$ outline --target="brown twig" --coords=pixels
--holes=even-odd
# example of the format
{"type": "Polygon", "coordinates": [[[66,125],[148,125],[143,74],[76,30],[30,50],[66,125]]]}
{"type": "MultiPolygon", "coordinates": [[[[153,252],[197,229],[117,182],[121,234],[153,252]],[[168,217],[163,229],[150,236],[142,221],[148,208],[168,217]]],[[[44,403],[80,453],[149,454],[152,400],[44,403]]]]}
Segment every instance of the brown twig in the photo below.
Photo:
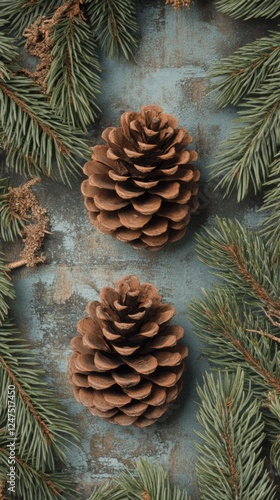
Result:
{"type": "Polygon", "coordinates": [[[181,7],[185,7],[189,8],[191,0],[166,0],[165,4],[172,4],[175,9],[175,10],[179,10],[181,7]]]}
{"type": "Polygon", "coordinates": [[[259,335],[264,336],[279,343],[280,343],[280,338],[277,337],[273,335],[268,333],[269,332],[264,332],[263,330],[247,329],[245,329],[245,331],[259,334],[259,335]]]}
{"type": "MultiPolygon", "coordinates": [[[[50,480],[45,477],[42,473],[32,467],[26,462],[19,458],[20,457],[15,457],[15,461],[19,464],[25,469],[33,470],[40,478],[50,489],[55,495],[59,495],[60,492],[61,494],[61,490],[58,490],[50,480]]],[[[0,448],[0,453],[2,453],[8,456],[9,452],[5,449],[4,448],[0,448]]],[[[1,500],[1,496],[0,499],[1,500]]]]}
{"type": "Polygon", "coordinates": [[[17,261],[16,261],[6,264],[6,268],[7,267],[12,270],[18,268],[22,266],[27,265],[27,261],[26,259],[22,259],[17,261]]]}
{"type": "MultiPolygon", "coordinates": [[[[269,385],[275,390],[278,395],[280,395],[280,381],[279,377],[275,376],[268,371],[262,366],[261,362],[253,357],[253,356],[241,343],[226,327],[221,327],[221,330],[224,335],[232,344],[237,351],[241,353],[247,363],[258,373],[265,378],[269,385]]],[[[215,316],[210,309],[205,309],[205,313],[213,320],[215,316]]]]}
{"type": "Polygon", "coordinates": [[[258,297],[266,302],[271,308],[280,310],[280,302],[273,301],[267,292],[260,284],[250,272],[246,269],[246,265],[243,258],[240,247],[236,244],[232,244],[230,245],[223,245],[224,250],[226,250],[231,256],[232,260],[241,274],[243,275],[246,281],[250,286],[254,292],[258,297]]]}
{"type": "Polygon", "coordinates": [[[266,53],[256,61],[248,66],[242,68],[235,72],[232,72],[230,76],[233,77],[240,76],[238,75],[242,74],[250,69],[255,67],[273,54],[273,52],[275,52],[279,50],[279,46],[274,46],[276,47],[272,47],[269,52],[266,53]]]}
{"type": "Polygon", "coordinates": [[[42,430],[42,432],[45,436],[49,445],[52,443],[53,435],[49,429],[47,425],[43,420],[35,408],[31,401],[29,396],[26,393],[21,384],[18,380],[16,376],[11,369],[8,364],[2,356],[0,356],[0,362],[7,373],[13,382],[27,407],[28,407],[30,412],[34,417],[39,424],[42,430]]]}
{"type": "MultiPolygon", "coordinates": [[[[228,421],[225,421],[225,432],[221,434],[225,441],[226,445],[226,453],[228,461],[230,476],[228,479],[229,484],[232,491],[233,498],[240,498],[240,493],[239,478],[235,462],[232,439],[230,433],[228,429],[228,421]]],[[[231,401],[227,399],[226,405],[229,414],[231,410],[231,401]]]]}
{"type": "Polygon", "coordinates": [[[65,155],[69,155],[70,151],[69,150],[52,130],[42,122],[37,117],[25,103],[10,90],[6,87],[3,81],[0,85],[0,89],[8,96],[11,101],[16,103],[22,110],[25,113],[29,116],[34,123],[36,123],[41,130],[53,139],[59,150],[65,155]]]}
{"type": "Polygon", "coordinates": [[[280,328],[280,322],[274,320],[273,317],[280,319],[280,315],[279,310],[269,309],[271,310],[267,311],[263,308],[261,308],[265,314],[272,324],[272,325],[277,327],[280,328]]]}

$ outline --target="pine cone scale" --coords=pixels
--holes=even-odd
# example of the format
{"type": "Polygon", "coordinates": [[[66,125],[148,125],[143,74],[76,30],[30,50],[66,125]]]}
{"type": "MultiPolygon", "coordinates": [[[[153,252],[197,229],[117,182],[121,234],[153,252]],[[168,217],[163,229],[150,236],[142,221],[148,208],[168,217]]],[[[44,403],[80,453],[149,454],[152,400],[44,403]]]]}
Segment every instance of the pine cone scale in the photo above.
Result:
{"type": "Polygon", "coordinates": [[[115,381],[111,375],[106,373],[93,373],[95,374],[88,375],[87,379],[88,379],[89,386],[95,388],[93,389],[102,390],[112,387],[114,384],[115,386],[115,381]]]}
{"type": "Polygon", "coordinates": [[[125,393],[129,395],[132,398],[138,400],[144,400],[149,396],[150,396],[153,386],[151,382],[144,379],[141,383],[134,387],[128,388],[124,388],[125,393]]]}

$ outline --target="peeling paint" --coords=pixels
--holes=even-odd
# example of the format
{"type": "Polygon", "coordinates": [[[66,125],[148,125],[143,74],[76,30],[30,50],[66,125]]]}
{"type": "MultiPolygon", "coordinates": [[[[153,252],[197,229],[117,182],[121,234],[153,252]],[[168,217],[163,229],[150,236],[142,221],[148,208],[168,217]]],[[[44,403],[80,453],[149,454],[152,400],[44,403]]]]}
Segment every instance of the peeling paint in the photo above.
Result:
{"type": "Polygon", "coordinates": [[[59,272],[57,278],[55,282],[55,288],[53,296],[54,303],[55,302],[66,304],[64,303],[71,297],[72,293],[72,283],[70,277],[69,271],[68,271],[66,266],[62,265],[61,267],[60,265],[59,272]]]}

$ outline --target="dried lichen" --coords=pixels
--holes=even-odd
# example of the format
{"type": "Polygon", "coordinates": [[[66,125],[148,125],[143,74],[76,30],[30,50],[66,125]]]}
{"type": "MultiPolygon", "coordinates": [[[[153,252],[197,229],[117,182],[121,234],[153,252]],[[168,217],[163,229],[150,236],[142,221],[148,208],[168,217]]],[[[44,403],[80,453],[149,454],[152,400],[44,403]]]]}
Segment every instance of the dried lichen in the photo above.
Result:
{"type": "Polygon", "coordinates": [[[142,494],[142,500],[151,500],[151,498],[148,492],[147,491],[143,491],[142,494]]]}
{"type": "Polygon", "coordinates": [[[5,500],[6,496],[5,498],[5,484],[3,480],[1,480],[0,483],[0,500],[5,500]]]}
{"type": "Polygon", "coordinates": [[[14,188],[9,188],[7,196],[7,201],[11,210],[12,217],[20,219],[27,223],[22,232],[22,236],[24,247],[20,254],[20,260],[14,263],[9,264],[10,269],[24,265],[28,267],[34,267],[36,264],[44,262],[46,258],[40,251],[45,235],[49,233],[50,220],[45,209],[40,206],[37,198],[31,189],[40,179],[33,179],[21,186],[14,188]]]}
{"type": "Polygon", "coordinates": [[[45,16],[41,16],[37,19],[25,30],[24,35],[27,39],[25,47],[29,52],[30,54],[39,58],[39,62],[33,72],[27,69],[23,70],[25,74],[32,78],[42,89],[45,94],[47,89],[46,78],[50,69],[53,58],[52,53],[53,48],[52,33],[54,27],[65,13],[70,18],[77,17],[81,19],[84,19],[81,9],[81,6],[84,2],[84,0],[67,0],[64,4],[57,8],[52,18],[48,19],[45,16]]]}
{"type": "Polygon", "coordinates": [[[191,0],[166,0],[166,4],[172,4],[175,9],[178,10],[182,7],[188,7],[189,9],[191,0]]]}

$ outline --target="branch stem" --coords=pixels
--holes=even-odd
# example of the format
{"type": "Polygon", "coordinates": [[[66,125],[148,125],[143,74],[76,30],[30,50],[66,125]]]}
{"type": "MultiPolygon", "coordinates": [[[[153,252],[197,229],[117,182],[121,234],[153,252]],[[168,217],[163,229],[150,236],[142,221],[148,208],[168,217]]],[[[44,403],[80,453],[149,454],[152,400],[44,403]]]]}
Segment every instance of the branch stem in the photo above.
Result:
{"type": "Polygon", "coordinates": [[[12,270],[25,265],[27,264],[27,260],[26,259],[23,259],[16,261],[6,264],[6,268],[7,267],[12,270]]]}
{"type": "Polygon", "coordinates": [[[6,371],[16,387],[24,402],[28,407],[30,412],[33,416],[40,426],[42,430],[42,432],[46,438],[48,444],[51,444],[53,437],[54,437],[47,425],[42,419],[32,403],[30,397],[26,393],[20,382],[17,377],[13,372],[8,364],[2,356],[0,356],[0,361],[5,371],[6,371]]]}

